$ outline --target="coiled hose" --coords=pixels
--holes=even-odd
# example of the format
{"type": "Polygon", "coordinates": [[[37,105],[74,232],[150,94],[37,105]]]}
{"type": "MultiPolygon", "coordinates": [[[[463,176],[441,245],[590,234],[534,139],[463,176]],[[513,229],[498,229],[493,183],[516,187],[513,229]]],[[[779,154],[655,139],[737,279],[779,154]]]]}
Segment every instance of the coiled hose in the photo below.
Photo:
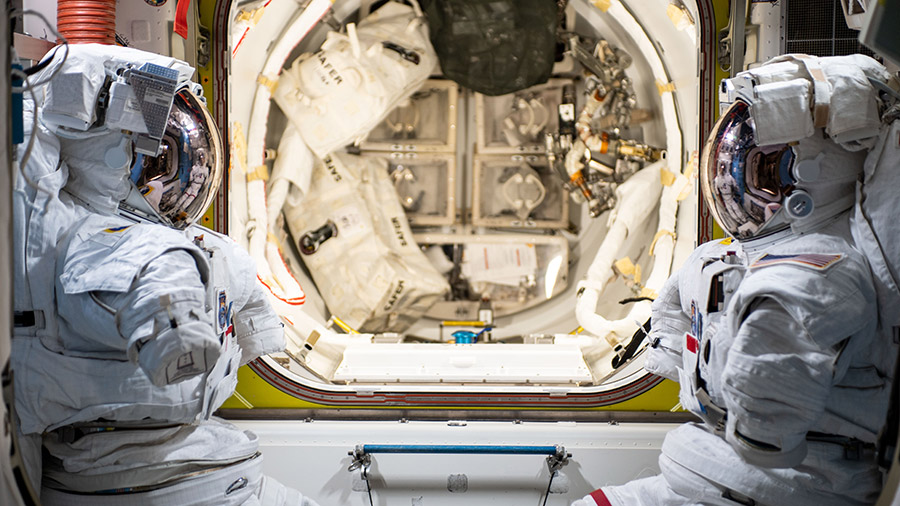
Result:
{"type": "Polygon", "coordinates": [[[116,0],[57,0],[57,28],[61,35],[67,39],[69,43],[94,43],[114,45],[115,41],[116,0]]]}

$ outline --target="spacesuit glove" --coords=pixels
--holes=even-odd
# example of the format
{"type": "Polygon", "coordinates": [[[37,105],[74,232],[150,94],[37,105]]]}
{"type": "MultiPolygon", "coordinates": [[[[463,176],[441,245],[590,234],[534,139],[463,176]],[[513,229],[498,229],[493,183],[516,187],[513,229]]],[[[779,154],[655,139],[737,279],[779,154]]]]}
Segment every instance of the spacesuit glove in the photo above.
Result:
{"type": "Polygon", "coordinates": [[[599,489],[572,503],[571,506],[612,506],[602,491],[602,489],[599,489]]]}
{"type": "Polygon", "coordinates": [[[137,350],[139,364],[155,386],[163,386],[181,381],[206,372],[214,367],[221,353],[221,346],[209,324],[201,320],[180,323],[177,327],[170,327],[148,340],[142,342],[137,350]]]}
{"type": "Polygon", "coordinates": [[[648,338],[652,346],[647,351],[644,367],[647,371],[674,381],[679,381],[678,369],[682,367],[682,345],[684,338],[684,333],[691,330],[691,321],[681,308],[678,279],[680,274],[680,270],[666,282],[652,305],[651,328],[648,338]]]}

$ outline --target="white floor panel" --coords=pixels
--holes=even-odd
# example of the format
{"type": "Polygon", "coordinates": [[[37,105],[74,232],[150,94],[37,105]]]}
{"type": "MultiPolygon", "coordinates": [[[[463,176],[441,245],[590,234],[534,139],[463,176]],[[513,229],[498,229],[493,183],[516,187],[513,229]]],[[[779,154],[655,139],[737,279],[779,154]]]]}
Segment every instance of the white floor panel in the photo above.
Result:
{"type": "MultiPolygon", "coordinates": [[[[657,423],[623,423],[616,425],[605,423],[489,422],[263,421],[235,421],[236,425],[259,436],[267,474],[317,500],[321,506],[369,506],[369,496],[359,471],[347,471],[353,460],[349,453],[360,444],[494,445],[562,445],[573,456],[555,479],[547,505],[564,506],[603,485],[623,483],[635,478],[655,475],[658,471],[657,459],[665,433],[678,425],[657,423]]],[[[485,455],[373,454],[369,474],[373,506],[542,505],[550,477],[545,455],[485,455]]]]}

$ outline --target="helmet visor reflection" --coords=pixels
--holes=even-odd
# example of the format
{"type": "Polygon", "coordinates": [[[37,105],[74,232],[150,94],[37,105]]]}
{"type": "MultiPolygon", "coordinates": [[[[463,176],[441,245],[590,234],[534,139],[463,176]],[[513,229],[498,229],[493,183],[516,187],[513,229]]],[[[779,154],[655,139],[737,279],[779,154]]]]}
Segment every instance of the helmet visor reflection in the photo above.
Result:
{"type": "Polygon", "coordinates": [[[738,239],[747,239],[776,231],[765,227],[780,209],[783,198],[792,191],[794,182],[790,174],[794,158],[793,150],[786,144],[767,146],[757,146],[755,139],[754,126],[749,107],[745,102],[737,101],[719,119],[705,145],[701,160],[701,189],[717,221],[727,233],[738,239]]]}
{"type": "Polygon", "coordinates": [[[154,157],[136,153],[130,177],[146,200],[157,212],[166,224],[178,229],[184,229],[199,219],[215,198],[222,176],[222,148],[217,127],[205,107],[193,93],[185,88],[176,93],[167,123],[160,154],[154,157]]]}

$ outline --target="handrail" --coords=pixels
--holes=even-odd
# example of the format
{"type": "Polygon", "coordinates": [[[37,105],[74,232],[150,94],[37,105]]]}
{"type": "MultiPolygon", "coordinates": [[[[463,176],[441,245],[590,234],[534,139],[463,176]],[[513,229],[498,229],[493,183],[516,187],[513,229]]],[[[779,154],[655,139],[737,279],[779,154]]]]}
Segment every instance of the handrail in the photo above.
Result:
{"type": "Polygon", "coordinates": [[[347,471],[351,472],[359,469],[361,478],[366,484],[370,505],[374,505],[371,486],[368,479],[368,470],[372,463],[372,454],[379,453],[402,454],[465,454],[524,455],[548,455],[546,460],[550,476],[543,504],[545,506],[550,493],[552,484],[560,469],[567,464],[572,455],[561,445],[545,446],[517,445],[445,445],[423,444],[360,444],[355,446],[354,450],[348,453],[352,458],[352,462],[347,471]]]}
{"type": "Polygon", "coordinates": [[[427,445],[405,444],[361,444],[362,452],[366,454],[381,453],[426,454],[481,454],[514,455],[557,455],[562,447],[558,446],[527,446],[505,445],[427,445]]]}

